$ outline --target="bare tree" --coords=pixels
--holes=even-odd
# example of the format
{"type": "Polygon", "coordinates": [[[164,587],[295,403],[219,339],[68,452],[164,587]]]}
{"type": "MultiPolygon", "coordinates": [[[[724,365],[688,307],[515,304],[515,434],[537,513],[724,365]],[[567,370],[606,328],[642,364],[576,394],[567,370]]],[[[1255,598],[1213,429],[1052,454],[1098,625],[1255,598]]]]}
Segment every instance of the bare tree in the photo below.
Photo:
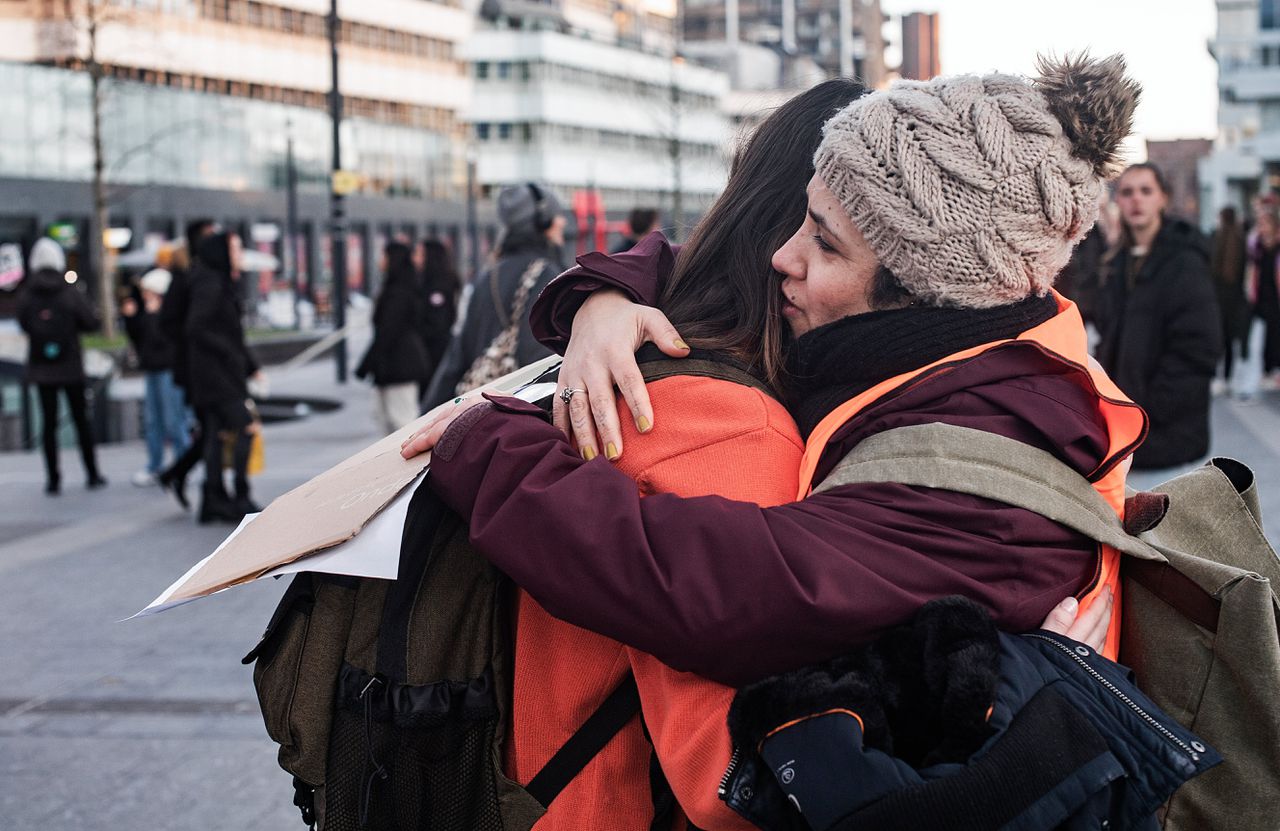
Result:
{"type": "Polygon", "coordinates": [[[91,264],[97,275],[97,298],[104,336],[110,338],[115,336],[115,312],[114,281],[110,271],[105,235],[108,224],[108,199],[102,125],[106,69],[100,58],[100,37],[104,28],[118,22],[123,11],[107,0],[63,0],[64,36],[60,39],[68,57],[87,74],[90,84],[92,171],[91,183],[93,206],[89,229],[91,264]]]}

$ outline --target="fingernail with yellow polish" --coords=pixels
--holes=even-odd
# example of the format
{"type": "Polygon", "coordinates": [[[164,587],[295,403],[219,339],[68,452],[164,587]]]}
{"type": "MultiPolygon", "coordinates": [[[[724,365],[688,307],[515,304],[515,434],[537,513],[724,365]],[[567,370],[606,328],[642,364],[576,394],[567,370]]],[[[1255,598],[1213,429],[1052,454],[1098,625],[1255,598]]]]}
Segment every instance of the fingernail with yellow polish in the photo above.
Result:
{"type": "Polygon", "coordinates": [[[597,455],[596,450],[592,447],[589,446],[582,449],[582,456],[587,461],[593,460],[597,455]]]}
{"type": "Polygon", "coordinates": [[[678,338],[674,340],[674,344],[678,349],[687,350],[690,348],[682,339],[678,338]]]}
{"type": "Polygon", "coordinates": [[[613,441],[606,444],[606,457],[610,460],[616,460],[620,455],[613,441]]]}
{"type": "Polygon", "coordinates": [[[637,425],[639,432],[646,433],[653,428],[650,421],[647,417],[642,415],[637,419],[637,425]]]}

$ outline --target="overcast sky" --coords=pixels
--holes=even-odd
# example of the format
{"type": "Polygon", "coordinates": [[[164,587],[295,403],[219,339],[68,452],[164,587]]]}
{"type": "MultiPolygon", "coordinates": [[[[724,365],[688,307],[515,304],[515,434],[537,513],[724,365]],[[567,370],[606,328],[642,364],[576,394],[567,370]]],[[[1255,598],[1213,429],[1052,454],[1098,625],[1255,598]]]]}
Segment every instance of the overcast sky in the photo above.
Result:
{"type": "MultiPolygon", "coordinates": [[[[1143,97],[1136,116],[1135,132],[1146,139],[1212,138],[1217,132],[1217,68],[1205,45],[1216,30],[1216,8],[1212,0],[880,0],[884,13],[939,12],[942,73],[947,74],[998,70],[1033,75],[1035,54],[1043,50],[1060,53],[1088,48],[1095,56],[1122,52],[1133,76],[1143,85],[1143,97]]],[[[902,33],[895,20],[884,32],[894,43],[893,61],[897,59],[902,33]]]]}

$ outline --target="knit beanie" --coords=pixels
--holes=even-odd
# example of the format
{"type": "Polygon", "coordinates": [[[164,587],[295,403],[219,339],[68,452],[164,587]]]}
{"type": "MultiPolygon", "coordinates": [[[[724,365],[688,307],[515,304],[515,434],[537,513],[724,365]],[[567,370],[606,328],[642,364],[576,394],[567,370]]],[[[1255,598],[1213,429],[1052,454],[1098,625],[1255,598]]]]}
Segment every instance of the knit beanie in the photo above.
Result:
{"type": "Polygon", "coordinates": [[[531,236],[542,233],[550,224],[552,220],[562,212],[560,201],[551,190],[532,184],[523,184],[504,188],[499,194],[497,201],[497,214],[500,222],[508,235],[531,236]]]}
{"type": "Polygon", "coordinates": [[[51,270],[61,273],[66,270],[66,262],[64,250],[56,241],[47,237],[42,237],[36,241],[32,248],[28,259],[30,271],[51,270]]]}
{"type": "Polygon", "coordinates": [[[165,268],[154,268],[145,273],[140,280],[139,285],[141,289],[160,295],[166,294],[172,282],[172,273],[165,268]]]}
{"type": "Polygon", "coordinates": [[[854,101],[828,121],[815,160],[816,171],[841,204],[878,257],[908,291],[929,305],[973,308],[995,307],[1047,293],[1074,246],[1093,226],[1104,181],[1119,172],[1118,145],[1128,134],[1141,88],[1125,75],[1125,64],[1119,54],[1099,61],[1083,55],[1064,59],[1040,58],[1036,80],[1000,74],[944,77],[926,81],[902,81],[854,101]]]}

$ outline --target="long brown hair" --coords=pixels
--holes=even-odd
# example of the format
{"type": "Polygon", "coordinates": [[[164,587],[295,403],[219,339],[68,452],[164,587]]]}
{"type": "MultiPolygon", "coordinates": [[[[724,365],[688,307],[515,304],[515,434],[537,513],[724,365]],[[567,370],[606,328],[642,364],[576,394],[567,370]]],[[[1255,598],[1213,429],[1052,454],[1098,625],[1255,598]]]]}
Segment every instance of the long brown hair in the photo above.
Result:
{"type": "Polygon", "coordinates": [[[852,79],[840,78],[823,82],[780,106],[759,126],[735,155],[725,190],[701,220],[680,252],[672,275],[667,282],[659,306],[691,346],[725,353],[744,363],[776,388],[781,387],[787,329],[781,316],[779,281],[770,259],[802,223],[807,202],[806,187],[814,172],[812,159],[821,140],[821,126],[838,111],[868,90],[852,79]]]}

